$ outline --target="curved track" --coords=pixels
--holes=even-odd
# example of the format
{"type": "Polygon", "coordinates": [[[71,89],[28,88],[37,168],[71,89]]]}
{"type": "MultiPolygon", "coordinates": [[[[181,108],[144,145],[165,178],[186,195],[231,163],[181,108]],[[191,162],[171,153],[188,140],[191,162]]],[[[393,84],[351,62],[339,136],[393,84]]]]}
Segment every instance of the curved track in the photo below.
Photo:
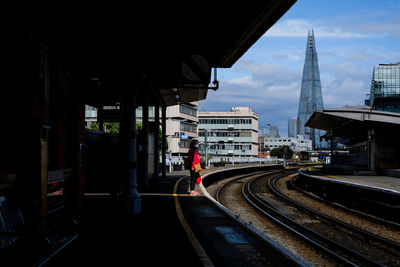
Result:
{"type": "MultiPolygon", "coordinates": [[[[308,214],[328,224],[343,228],[343,229],[351,232],[355,235],[362,237],[365,241],[370,242],[375,242],[375,244],[381,244],[384,249],[387,249],[392,252],[397,254],[400,258],[400,243],[398,243],[367,231],[327,215],[307,206],[302,204],[280,192],[276,185],[276,181],[280,178],[276,177],[269,180],[268,183],[268,188],[279,198],[287,203],[308,214]]],[[[345,211],[350,212],[349,209],[345,211]]]]}
{"type": "Polygon", "coordinates": [[[300,176],[296,175],[290,179],[290,186],[296,190],[296,191],[301,193],[309,198],[313,199],[317,201],[322,202],[334,208],[342,210],[348,213],[354,214],[356,216],[362,217],[370,221],[372,221],[381,225],[395,229],[400,230],[400,224],[398,223],[393,222],[368,214],[364,213],[360,211],[349,208],[338,204],[333,202],[328,201],[302,189],[296,185],[295,180],[300,176]]]}
{"type": "Polygon", "coordinates": [[[283,194],[276,188],[276,181],[294,171],[287,170],[281,173],[277,172],[273,172],[261,174],[244,175],[231,180],[219,188],[216,194],[217,201],[220,201],[220,195],[226,185],[235,183],[246,178],[248,181],[242,185],[242,195],[257,211],[267,218],[303,240],[324,254],[328,255],[336,261],[343,264],[355,266],[362,265],[374,266],[387,265],[397,265],[400,261],[400,244],[373,234],[341,221],[309,208],[297,202],[292,200],[283,194]],[[274,194],[277,198],[293,206],[298,210],[295,216],[288,216],[286,212],[287,208],[282,209],[271,203],[265,193],[260,193],[260,179],[269,185],[261,189],[270,193],[274,194]],[[332,232],[334,232],[333,236],[347,236],[342,240],[326,236],[332,236],[332,232]],[[364,243],[366,247],[359,248],[364,243]],[[353,246],[353,242],[360,245],[353,246]],[[304,219],[306,217],[310,218],[311,215],[312,219],[304,219]],[[298,215],[300,210],[302,215],[298,215]],[[301,219],[295,217],[300,216],[301,219]]]}

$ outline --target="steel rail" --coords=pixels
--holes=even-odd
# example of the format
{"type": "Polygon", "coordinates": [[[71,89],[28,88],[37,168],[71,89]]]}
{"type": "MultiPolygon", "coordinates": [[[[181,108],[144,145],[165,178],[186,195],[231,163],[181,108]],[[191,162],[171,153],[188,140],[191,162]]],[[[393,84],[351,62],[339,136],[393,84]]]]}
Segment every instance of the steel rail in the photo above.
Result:
{"type": "MultiPolygon", "coordinates": [[[[382,237],[374,234],[352,225],[327,215],[316,210],[306,206],[288,197],[278,190],[276,185],[276,181],[283,177],[276,177],[268,181],[268,186],[275,196],[279,198],[287,203],[308,214],[320,220],[323,220],[331,225],[337,225],[348,230],[360,235],[365,239],[372,241],[380,242],[386,246],[392,247],[393,251],[400,251],[400,244],[391,240],[382,237]]],[[[395,255],[398,256],[398,253],[395,255]]]]}
{"type": "Polygon", "coordinates": [[[304,190],[297,186],[294,180],[295,178],[300,176],[298,176],[290,178],[290,182],[291,186],[298,191],[303,194],[315,200],[323,202],[326,204],[336,208],[347,212],[352,213],[357,216],[359,216],[375,222],[375,223],[379,223],[389,227],[391,227],[395,229],[400,230],[400,224],[377,217],[374,216],[369,214],[340,205],[329,201],[312,194],[304,190]]]}
{"type": "Polygon", "coordinates": [[[221,203],[220,198],[221,193],[225,188],[226,186],[239,180],[254,176],[254,177],[258,177],[270,174],[278,173],[281,171],[260,171],[262,172],[258,172],[249,174],[242,175],[227,182],[218,188],[215,198],[217,202],[221,203]]]}
{"type": "Polygon", "coordinates": [[[303,225],[298,223],[284,214],[283,214],[254,194],[251,189],[251,185],[257,179],[252,179],[242,186],[242,193],[245,199],[257,210],[262,214],[287,230],[321,250],[328,255],[342,263],[352,266],[357,266],[360,264],[353,261],[355,258],[359,262],[373,266],[382,266],[379,262],[364,256],[356,251],[346,247],[338,243],[303,225]],[[344,256],[337,253],[339,249],[344,256]],[[348,259],[351,256],[353,260],[348,259]]]}

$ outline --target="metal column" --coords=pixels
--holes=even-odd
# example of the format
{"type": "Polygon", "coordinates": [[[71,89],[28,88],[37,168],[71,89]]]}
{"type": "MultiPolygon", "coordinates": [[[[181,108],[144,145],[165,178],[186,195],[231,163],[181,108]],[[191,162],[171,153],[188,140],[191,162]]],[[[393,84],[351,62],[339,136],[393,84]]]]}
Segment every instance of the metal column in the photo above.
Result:
{"type": "Polygon", "coordinates": [[[137,169],[136,134],[136,95],[129,95],[128,101],[125,102],[124,113],[125,118],[124,119],[125,127],[121,127],[121,130],[126,131],[122,133],[126,142],[127,151],[123,154],[126,158],[126,166],[124,174],[126,176],[126,187],[124,191],[123,200],[123,208],[125,213],[130,214],[137,214],[141,213],[141,198],[137,190],[137,169]]]}
{"type": "Polygon", "coordinates": [[[330,150],[331,154],[330,161],[330,165],[333,166],[333,148],[334,144],[333,143],[334,141],[333,130],[331,130],[331,135],[330,150]]]}
{"type": "Polygon", "coordinates": [[[143,123],[143,129],[142,129],[144,134],[143,143],[144,167],[143,178],[144,184],[142,185],[146,188],[147,188],[149,183],[148,180],[148,166],[149,166],[148,162],[149,156],[148,158],[149,148],[148,150],[149,144],[148,146],[149,138],[149,94],[148,90],[145,91],[144,100],[144,104],[142,109],[143,111],[142,119],[143,123]]]}
{"type": "Polygon", "coordinates": [[[375,134],[375,130],[373,129],[369,129],[368,132],[368,143],[367,141],[368,147],[368,169],[372,171],[375,171],[376,169],[376,149],[375,134]]]}
{"type": "Polygon", "coordinates": [[[158,104],[154,106],[154,179],[156,183],[159,179],[159,142],[160,144],[159,135],[159,106],[158,104]]]}
{"type": "Polygon", "coordinates": [[[166,148],[167,150],[166,143],[166,107],[162,107],[162,165],[162,178],[165,178],[166,176],[166,148]]]}
{"type": "Polygon", "coordinates": [[[98,108],[97,113],[98,127],[99,125],[99,131],[104,131],[104,120],[103,116],[104,112],[104,107],[102,106],[98,108]]]}

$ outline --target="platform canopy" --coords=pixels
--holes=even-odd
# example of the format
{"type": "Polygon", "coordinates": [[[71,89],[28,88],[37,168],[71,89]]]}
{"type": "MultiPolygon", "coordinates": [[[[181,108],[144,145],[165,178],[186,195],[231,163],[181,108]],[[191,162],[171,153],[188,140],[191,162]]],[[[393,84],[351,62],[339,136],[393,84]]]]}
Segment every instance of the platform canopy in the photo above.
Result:
{"type": "Polygon", "coordinates": [[[149,102],[160,101],[166,106],[205,99],[207,94],[207,86],[215,87],[213,73],[213,68],[229,68],[297,1],[293,0],[259,1],[253,2],[199,1],[176,2],[172,1],[68,1],[56,0],[46,4],[27,1],[19,11],[20,23],[24,30],[35,36],[46,45],[56,44],[60,47],[57,52],[66,63],[69,71],[80,78],[79,82],[89,88],[88,94],[94,103],[119,101],[120,92],[116,88],[129,88],[133,90],[153,90],[154,97],[149,102]]]}
{"type": "Polygon", "coordinates": [[[329,132],[325,136],[326,138],[337,137],[342,137],[341,143],[349,143],[367,138],[367,134],[366,133],[368,129],[372,129],[376,127],[383,127],[400,128],[400,114],[396,113],[379,111],[370,109],[370,107],[343,107],[345,108],[333,109],[325,109],[322,111],[315,111],[305,125],[311,128],[321,129],[329,132]]]}

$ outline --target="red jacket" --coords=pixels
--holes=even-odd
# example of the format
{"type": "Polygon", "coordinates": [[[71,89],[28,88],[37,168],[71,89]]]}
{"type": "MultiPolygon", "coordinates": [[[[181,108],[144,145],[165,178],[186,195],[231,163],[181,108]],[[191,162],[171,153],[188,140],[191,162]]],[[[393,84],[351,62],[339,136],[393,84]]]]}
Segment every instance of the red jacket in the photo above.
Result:
{"type": "Polygon", "coordinates": [[[189,152],[189,160],[191,167],[192,170],[195,170],[195,164],[199,164],[197,163],[201,162],[200,156],[198,152],[197,151],[197,150],[190,149],[189,152]]]}

